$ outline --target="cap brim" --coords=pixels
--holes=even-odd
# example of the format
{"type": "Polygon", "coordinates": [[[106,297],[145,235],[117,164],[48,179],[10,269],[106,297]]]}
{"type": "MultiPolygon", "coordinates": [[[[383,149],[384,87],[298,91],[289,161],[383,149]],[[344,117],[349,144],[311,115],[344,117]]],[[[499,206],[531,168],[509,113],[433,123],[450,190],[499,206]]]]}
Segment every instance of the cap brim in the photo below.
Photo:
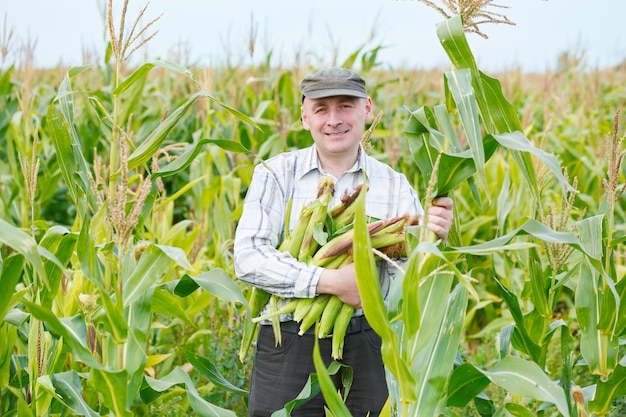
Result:
{"type": "Polygon", "coordinates": [[[367,98],[368,96],[366,93],[352,89],[320,89],[322,90],[309,91],[302,96],[304,97],[314,99],[329,97],[334,96],[349,96],[363,98],[367,98]]]}

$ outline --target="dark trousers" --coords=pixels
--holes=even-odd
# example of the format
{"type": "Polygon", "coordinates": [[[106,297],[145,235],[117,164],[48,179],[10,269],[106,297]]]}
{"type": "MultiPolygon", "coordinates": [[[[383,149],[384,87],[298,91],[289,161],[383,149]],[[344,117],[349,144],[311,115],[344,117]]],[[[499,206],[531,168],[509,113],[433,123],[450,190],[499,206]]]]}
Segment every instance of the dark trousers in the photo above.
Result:
{"type": "MultiPolygon", "coordinates": [[[[291,331],[282,330],[282,345],[276,346],[271,326],[262,325],[259,331],[251,376],[248,413],[250,417],[269,417],[275,411],[283,408],[286,403],[296,398],[305,385],[310,374],[316,372],[313,362],[313,351],[316,336],[310,332],[301,336],[291,331]]],[[[353,368],[353,380],[345,403],[353,416],[378,416],[389,395],[380,351],[381,339],[371,328],[361,329],[345,336],[342,363],[353,368]]],[[[323,417],[325,403],[321,392],[307,403],[293,409],[291,415],[295,417],[323,417]]],[[[326,366],[332,362],[331,351],[331,338],[319,339],[320,352],[326,366]]],[[[339,390],[341,387],[341,371],[331,376],[339,390]]]]}

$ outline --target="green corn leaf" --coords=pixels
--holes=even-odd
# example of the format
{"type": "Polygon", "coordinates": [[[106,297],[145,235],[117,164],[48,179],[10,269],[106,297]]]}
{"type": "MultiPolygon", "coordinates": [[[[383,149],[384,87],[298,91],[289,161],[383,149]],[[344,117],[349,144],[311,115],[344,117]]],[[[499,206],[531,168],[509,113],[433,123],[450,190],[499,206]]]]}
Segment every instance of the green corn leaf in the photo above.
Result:
{"type": "Polygon", "coordinates": [[[529,361],[510,355],[504,358],[488,371],[481,371],[490,381],[506,390],[512,394],[536,400],[549,402],[555,405],[560,413],[566,417],[570,416],[569,410],[563,389],[556,383],[549,378],[535,362],[529,361]]]}
{"type": "Polygon", "coordinates": [[[457,15],[437,25],[437,35],[454,68],[458,70],[463,69],[469,69],[471,76],[472,86],[475,92],[477,101],[485,127],[488,132],[493,132],[495,127],[498,132],[523,131],[522,126],[516,110],[504,97],[498,80],[489,77],[479,71],[474,57],[465,35],[463,28],[461,16],[457,15]]]}
{"type": "Polygon", "coordinates": [[[458,136],[455,131],[449,115],[448,110],[446,105],[440,104],[442,105],[435,105],[433,108],[433,113],[438,123],[441,127],[442,133],[447,139],[450,143],[452,147],[450,150],[454,153],[459,153],[463,151],[463,149],[459,141],[458,136]]]}
{"type": "Polygon", "coordinates": [[[104,266],[97,254],[97,246],[91,228],[104,221],[102,217],[104,214],[104,209],[95,214],[90,222],[85,214],[82,220],[81,227],[76,246],[76,252],[79,262],[81,271],[85,277],[95,284],[99,289],[104,289],[103,274],[104,276],[104,266]]]}
{"type": "MultiPolygon", "coordinates": [[[[420,289],[418,302],[422,317],[419,333],[412,338],[410,348],[414,356],[417,352],[427,358],[429,354],[427,346],[429,346],[437,336],[439,328],[439,323],[441,323],[446,312],[447,304],[441,301],[448,298],[453,280],[452,275],[432,275],[425,280],[420,289]]],[[[415,366],[416,362],[414,357],[412,362],[415,366]]],[[[418,368],[417,372],[422,372],[418,368]]]]}
{"type": "MultiPolygon", "coordinates": [[[[616,313],[617,318],[615,334],[624,336],[623,335],[626,328],[626,279],[621,279],[615,286],[616,290],[619,295],[619,307],[616,313]]],[[[603,310],[605,308],[603,305],[603,310]]]]}
{"type": "MultiPolygon", "coordinates": [[[[299,405],[306,403],[320,392],[320,385],[317,372],[309,375],[309,376],[303,388],[296,397],[296,398],[288,402],[283,409],[278,410],[272,413],[272,417],[286,417],[290,416],[291,411],[299,405]]],[[[327,369],[324,367],[320,368],[321,371],[329,375],[334,375],[341,370],[342,376],[350,368],[336,361],[332,361],[327,369]]]]}
{"type": "MultiPolygon", "coordinates": [[[[471,81],[485,129],[490,133],[522,132],[523,129],[516,110],[505,98],[499,81],[484,74],[478,70],[475,60],[464,33],[461,17],[455,16],[437,25],[437,33],[443,47],[451,61],[454,68],[459,69],[468,69],[471,75],[471,81]]],[[[523,174],[535,199],[539,199],[539,192],[537,179],[530,155],[513,150],[512,155],[523,174]]]]}
{"type": "Polygon", "coordinates": [[[603,334],[597,329],[599,305],[602,301],[602,295],[598,289],[599,273],[584,262],[580,266],[578,284],[575,296],[576,317],[580,327],[580,350],[587,365],[593,374],[608,375],[617,362],[618,347],[618,338],[603,334]]]}
{"type": "Polygon", "coordinates": [[[123,346],[124,363],[122,364],[128,375],[128,398],[135,398],[139,395],[143,380],[147,358],[146,347],[149,343],[148,338],[150,334],[153,317],[150,308],[152,302],[154,287],[149,287],[142,295],[128,310],[127,321],[129,329],[127,342],[123,346]]]}
{"type": "Polygon", "coordinates": [[[209,174],[203,176],[195,178],[185,184],[180,188],[176,192],[164,199],[160,200],[159,204],[152,209],[152,207],[145,211],[146,215],[141,217],[148,217],[150,212],[157,212],[162,209],[166,207],[171,203],[188,193],[193,187],[209,178],[209,174]]]}
{"type": "Polygon", "coordinates": [[[190,326],[194,325],[193,321],[181,305],[179,300],[168,291],[162,287],[156,287],[153,296],[150,308],[152,312],[166,315],[180,319],[183,322],[190,326]]]}
{"type": "Polygon", "coordinates": [[[216,99],[210,94],[204,91],[200,91],[193,94],[180,106],[176,109],[147,136],[131,154],[128,161],[128,169],[131,170],[149,161],[159,148],[171,130],[183,117],[198,98],[204,97],[217,104],[240,120],[253,126],[257,126],[249,117],[216,99]]]}
{"type": "MultiPolygon", "coordinates": [[[[474,186],[472,179],[477,170],[474,160],[468,157],[466,152],[458,154],[441,153],[440,167],[446,167],[438,172],[437,185],[437,191],[436,195],[443,195],[448,194],[452,191],[464,181],[468,179],[470,186],[474,186]]],[[[483,141],[483,150],[485,159],[489,159],[494,154],[497,149],[497,142],[488,137],[483,141]]]]}
{"type": "Polygon", "coordinates": [[[606,272],[603,264],[597,265],[592,262],[595,257],[604,258],[605,245],[606,215],[597,215],[578,222],[578,229],[581,241],[589,254],[581,263],[579,281],[575,296],[575,305],[581,328],[581,351],[583,355],[593,373],[608,376],[617,364],[619,348],[618,343],[618,337],[615,332],[620,321],[617,315],[620,308],[620,297],[613,280],[606,272]]]}
{"type": "Polygon", "coordinates": [[[196,289],[200,287],[211,294],[227,301],[237,302],[245,306],[249,305],[241,289],[223,269],[219,268],[214,268],[210,270],[197,275],[193,275],[185,274],[180,281],[175,283],[174,293],[181,297],[185,297],[193,293],[196,289]]]}
{"type": "Polygon", "coordinates": [[[510,196],[511,182],[510,173],[507,169],[507,171],[502,182],[502,185],[496,203],[496,216],[498,224],[498,234],[502,234],[502,233],[505,228],[506,221],[510,214],[512,209],[515,202],[510,196]]]}
{"type": "Polygon", "coordinates": [[[90,192],[90,184],[88,178],[89,169],[83,152],[79,135],[74,124],[74,107],[72,98],[75,93],[71,88],[70,78],[84,71],[87,67],[72,68],[61,82],[57,96],[49,106],[46,118],[48,123],[51,138],[55,149],[58,162],[66,184],[70,191],[70,195],[80,214],[84,215],[88,213],[88,208],[95,212],[98,207],[95,195],[90,192]]]}
{"type": "Polygon", "coordinates": [[[156,60],[150,61],[138,68],[133,73],[117,86],[113,93],[114,96],[119,96],[127,90],[140,79],[145,78],[151,69],[157,66],[167,69],[185,76],[197,84],[197,81],[192,71],[187,68],[173,62],[165,60],[158,59],[156,60]]]}
{"type": "MultiPolygon", "coordinates": [[[[156,245],[151,243],[145,249],[141,255],[139,261],[132,269],[132,273],[125,277],[123,284],[123,289],[122,298],[124,306],[128,306],[141,297],[143,293],[160,279],[165,272],[178,260],[184,257],[184,253],[180,248],[168,247],[161,245],[156,245]]],[[[129,260],[130,256],[125,258],[129,260]]]]}
{"type": "Polygon", "coordinates": [[[40,302],[43,306],[50,307],[54,299],[57,295],[65,269],[59,267],[59,263],[64,266],[68,264],[75,250],[78,235],[70,232],[67,228],[60,226],[54,226],[47,230],[40,242],[40,246],[46,249],[53,254],[58,262],[45,260],[44,265],[50,286],[50,289],[42,292],[42,297],[40,302]]]}
{"type": "MultiPolygon", "coordinates": [[[[572,386],[573,378],[574,365],[578,356],[577,347],[576,348],[578,339],[575,339],[567,324],[564,320],[559,320],[551,324],[551,329],[559,327],[561,329],[560,334],[560,343],[562,366],[560,381],[560,385],[563,387],[568,387],[572,386]]],[[[573,410],[573,403],[571,395],[566,397],[570,410],[573,410]]]]}
{"type": "Polygon", "coordinates": [[[617,275],[615,268],[614,256],[611,254],[612,250],[606,248],[608,238],[607,234],[608,226],[608,221],[606,215],[598,215],[583,220],[578,223],[578,227],[581,240],[590,251],[605,260],[605,265],[601,271],[602,272],[603,282],[598,284],[602,299],[599,303],[599,312],[597,328],[603,333],[612,335],[619,334],[618,327],[618,323],[623,326],[623,320],[618,319],[618,312],[621,308],[621,297],[616,287],[614,279],[617,275]]]}
{"type": "Polygon", "coordinates": [[[530,235],[547,242],[566,244],[571,246],[585,255],[586,260],[596,269],[599,271],[603,270],[602,266],[601,255],[587,245],[582,243],[575,234],[568,232],[562,232],[556,231],[541,223],[533,219],[529,219],[518,228],[502,236],[486,242],[465,247],[448,247],[447,250],[465,254],[484,255],[505,250],[518,249],[526,249],[536,245],[532,243],[524,243],[511,245],[507,245],[514,237],[530,235]]]}
{"type": "Polygon", "coordinates": [[[192,144],[191,144],[185,152],[175,159],[159,169],[159,171],[152,174],[152,178],[165,177],[177,174],[187,168],[195,159],[202,150],[203,146],[209,144],[214,144],[225,150],[237,153],[252,154],[252,152],[240,143],[233,140],[225,139],[202,139],[192,144]]]}
{"type": "Polygon", "coordinates": [[[447,391],[447,407],[465,407],[471,400],[482,392],[490,383],[489,379],[485,376],[475,367],[468,363],[463,363],[454,369],[450,377],[449,384],[447,391]]]}
{"type": "Polygon", "coordinates": [[[90,407],[85,400],[79,375],[76,371],[68,371],[66,372],[51,374],[50,379],[56,394],[60,398],[61,402],[67,406],[71,410],[78,415],[90,417],[97,417],[100,415],[90,407]]]}
{"type": "Polygon", "coordinates": [[[0,346],[0,386],[7,387],[15,372],[11,369],[15,367],[13,363],[14,357],[14,349],[17,338],[17,331],[18,327],[12,325],[8,322],[0,321],[0,338],[3,342],[0,346]]]}
{"type": "MultiPolygon", "coordinates": [[[[420,281],[427,277],[420,274],[421,270],[420,267],[424,262],[421,258],[428,255],[417,254],[410,256],[407,263],[402,286],[402,294],[403,300],[418,300],[419,296],[420,281]]],[[[409,337],[413,337],[419,329],[421,322],[421,313],[419,303],[411,302],[402,302],[402,311],[403,323],[409,337]]],[[[436,261],[436,257],[428,257],[429,260],[436,261]]]]}
{"type": "Polygon", "coordinates": [[[2,219],[0,219],[0,230],[3,230],[0,234],[0,242],[8,246],[25,257],[31,265],[35,273],[47,288],[49,288],[49,284],[38,246],[34,239],[23,231],[2,219]]]}
{"type": "Polygon", "coordinates": [[[109,332],[115,343],[120,344],[127,342],[128,330],[128,323],[121,310],[122,307],[117,305],[111,298],[109,293],[105,290],[99,289],[100,300],[102,303],[104,308],[101,310],[101,314],[97,316],[97,320],[101,323],[107,332],[109,332]]]}
{"type": "MultiPolygon", "coordinates": [[[[425,187],[428,183],[436,160],[440,156],[440,167],[446,167],[439,170],[434,195],[444,195],[450,192],[464,181],[470,181],[470,186],[474,187],[472,177],[477,171],[475,161],[472,157],[471,150],[459,150],[453,153],[446,150],[447,146],[444,142],[444,135],[438,131],[435,118],[431,110],[427,107],[423,107],[411,113],[404,127],[413,159],[421,173],[420,177],[425,187]]],[[[481,147],[479,153],[483,154],[484,161],[490,159],[498,147],[498,142],[489,134],[477,146],[481,147]]],[[[437,119],[443,125],[447,137],[453,133],[448,132],[451,124],[447,113],[443,114],[441,109],[435,108],[438,112],[437,119]]]]}
{"type": "Polygon", "coordinates": [[[513,417],[534,417],[537,415],[532,411],[527,406],[519,404],[509,402],[504,405],[504,409],[513,417]]]}
{"type": "Polygon", "coordinates": [[[197,371],[204,377],[221,389],[225,391],[247,397],[248,395],[248,391],[239,388],[233,385],[227,380],[224,377],[218,370],[214,364],[207,358],[196,354],[190,351],[187,350],[183,351],[183,355],[186,359],[194,368],[197,371]]]}
{"type": "MultiPolygon", "coordinates": [[[[432,321],[429,307],[423,309],[424,322],[420,328],[431,327],[435,328],[425,347],[415,358],[414,365],[411,369],[413,375],[417,375],[417,401],[415,405],[410,407],[409,415],[436,415],[442,399],[444,398],[449,377],[452,371],[457,352],[460,344],[468,298],[468,293],[463,285],[457,284],[446,300],[444,311],[440,321],[432,321]]],[[[434,277],[432,281],[436,281],[444,277],[434,277]]],[[[433,300],[430,306],[437,304],[437,300],[433,300]]],[[[443,304],[440,297],[438,304],[443,304]]],[[[422,338],[422,333],[417,335],[422,338]]]]}
{"type": "Polygon", "coordinates": [[[531,287],[531,299],[536,310],[544,319],[551,319],[552,314],[552,310],[549,305],[548,298],[547,280],[543,274],[541,262],[537,249],[533,247],[528,249],[528,269],[531,287]]]}
{"type": "Polygon", "coordinates": [[[117,371],[101,369],[92,369],[91,375],[91,379],[97,391],[102,397],[104,403],[111,411],[115,416],[126,417],[134,415],[127,407],[127,399],[128,395],[127,386],[128,381],[127,372],[124,370],[117,371]]]}
{"type": "Polygon", "coordinates": [[[541,348],[529,334],[526,328],[526,325],[521,307],[519,305],[519,301],[515,294],[509,291],[496,276],[492,276],[493,280],[497,283],[504,300],[508,307],[515,321],[516,325],[512,340],[515,344],[517,349],[529,355],[536,363],[541,363],[541,348]]]}
{"type": "Polygon", "coordinates": [[[149,402],[165,391],[176,385],[184,385],[189,402],[191,406],[197,415],[203,417],[236,417],[235,413],[210,403],[204,399],[196,389],[192,380],[181,367],[176,367],[167,375],[159,379],[152,378],[147,376],[145,378],[145,383],[142,388],[141,395],[145,402],[149,402]]]}
{"type": "Polygon", "coordinates": [[[598,415],[607,415],[613,408],[612,402],[617,398],[624,397],[626,394],[626,365],[618,365],[614,370],[610,377],[606,381],[600,380],[597,383],[595,394],[593,399],[589,403],[589,411],[598,415]]]}
{"type": "Polygon", "coordinates": [[[387,317],[386,310],[380,286],[370,241],[370,235],[367,228],[365,212],[365,193],[360,193],[355,203],[357,207],[355,215],[353,251],[357,278],[357,283],[362,303],[363,309],[368,321],[382,340],[381,353],[386,366],[399,382],[402,401],[412,402],[416,400],[415,393],[416,382],[409,370],[407,364],[400,355],[397,348],[399,344],[398,337],[391,327],[387,317]]]}
{"type": "MultiPolygon", "coordinates": [[[[319,340],[316,336],[315,341],[313,355],[313,360],[316,372],[319,380],[320,388],[327,406],[334,417],[351,417],[352,415],[340,396],[335,386],[326,369],[320,353],[319,340]]],[[[319,326],[316,324],[315,334],[319,333],[319,326]]]]}
{"type": "Polygon", "coordinates": [[[0,322],[2,322],[8,313],[19,300],[14,299],[13,296],[15,293],[17,283],[21,280],[26,258],[21,254],[18,253],[5,258],[0,271],[0,286],[3,290],[0,293],[0,322]]]}
{"type": "Polygon", "coordinates": [[[113,125],[112,126],[113,121],[111,116],[102,103],[97,97],[88,97],[88,101],[96,113],[100,122],[100,125],[105,129],[106,138],[110,136],[112,131],[113,125]]]}
{"type": "Polygon", "coordinates": [[[443,139],[443,135],[437,130],[436,121],[431,109],[427,107],[422,107],[412,112],[404,127],[404,133],[406,134],[413,159],[421,174],[420,178],[425,188],[428,184],[436,161],[438,156],[441,152],[444,145],[443,139]]]}
{"type": "Polygon", "coordinates": [[[554,155],[533,146],[523,133],[516,131],[512,132],[492,135],[495,140],[503,147],[512,151],[516,151],[531,154],[536,157],[545,164],[546,167],[550,169],[561,185],[561,189],[564,195],[569,187],[567,180],[564,177],[558,160],[554,155]]]}
{"type": "MultiPolygon", "coordinates": [[[[453,97],[467,137],[469,147],[480,182],[485,190],[487,187],[487,181],[484,167],[486,159],[482,141],[482,137],[479,120],[478,109],[471,82],[471,75],[469,69],[459,69],[459,70],[447,72],[445,74],[449,90],[453,97]]],[[[441,167],[447,167],[445,164],[441,167]]]]}
{"type": "Polygon", "coordinates": [[[93,356],[87,346],[86,333],[86,326],[83,317],[78,315],[71,318],[60,319],[48,309],[29,301],[23,300],[24,305],[27,307],[32,316],[46,324],[46,328],[57,338],[63,338],[64,344],[68,346],[74,357],[79,361],[93,368],[102,368],[93,356]]]}

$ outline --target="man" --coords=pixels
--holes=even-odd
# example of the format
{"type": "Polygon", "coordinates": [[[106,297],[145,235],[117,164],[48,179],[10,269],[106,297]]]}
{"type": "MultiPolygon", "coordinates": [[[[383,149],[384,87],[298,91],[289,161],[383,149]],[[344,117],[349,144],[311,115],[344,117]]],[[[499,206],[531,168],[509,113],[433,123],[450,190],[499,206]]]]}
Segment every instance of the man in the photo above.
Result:
{"type": "MultiPolygon", "coordinates": [[[[235,237],[235,268],[238,277],[243,281],[285,298],[313,297],[319,294],[336,294],[343,302],[355,307],[355,315],[346,333],[342,363],[353,367],[353,380],[346,403],[353,416],[378,415],[388,396],[385,374],[380,352],[381,340],[370,327],[364,318],[353,264],[337,269],[326,269],[299,262],[288,254],[276,249],[283,238],[285,216],[288,205],[292,199],[289,231],[297,224],[301,207],[316,198],[319,178],[327,175],[333,179],[335,191],[331,207],[338,203],[344,192],[351,193],[363,180],[363,170],[367,176],[366,215],[381,219],[407,214],[423,214],[423,209],[416,192],[410,185],[405,176],[365,153],[361,143],[366,123],[372,119],[373,102],[366,92],[365,80],[355,72],[340,68],[331,68],[306,77],[301,82],[302,99],[301,116],[303,127],[311,133],[314,144],[310,147],[275,156],[255,168],[235,237]]],[[[249,416],[269,416],[299,394],[310,374],[315,372],[312,356],[316,335],[311,332],[298,336],[298,327],[290,317],[284,317],[281,323],[282,345],[276,346],[271,326],[260,325],[250,383],[249,416]]],[[[434,201],[428,217],[428,227],[445,241],[452,223],[452,200],[446,197],[434,201]]],[[[305,404],[294,409],[292,416],[324,416],[324,400],[321,394],[305,404]]],[[[380,262],[378,268],[384,295],[388,292],[390,276],[387,263],[380,262]]],[[[326,364],[331,363],[331,339],[320,339],[320,349],[326,364]]],[[[340,386],[340,376],[336,375],[336,383],[340,386]]]]}

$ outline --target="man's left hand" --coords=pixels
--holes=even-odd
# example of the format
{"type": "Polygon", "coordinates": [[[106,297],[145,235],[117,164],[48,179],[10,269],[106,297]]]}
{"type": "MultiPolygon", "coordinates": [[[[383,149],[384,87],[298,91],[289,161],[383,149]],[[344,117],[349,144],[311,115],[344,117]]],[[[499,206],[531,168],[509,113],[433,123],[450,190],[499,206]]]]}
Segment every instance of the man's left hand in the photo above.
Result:
{"type": "Polygon", "coordinates": [[[446,242],[453,220],[453,200],[448,197],[439,197],[434,199],[430,208],[428,215],[428,228],[432,231],[444,242],[446,242]]]}

